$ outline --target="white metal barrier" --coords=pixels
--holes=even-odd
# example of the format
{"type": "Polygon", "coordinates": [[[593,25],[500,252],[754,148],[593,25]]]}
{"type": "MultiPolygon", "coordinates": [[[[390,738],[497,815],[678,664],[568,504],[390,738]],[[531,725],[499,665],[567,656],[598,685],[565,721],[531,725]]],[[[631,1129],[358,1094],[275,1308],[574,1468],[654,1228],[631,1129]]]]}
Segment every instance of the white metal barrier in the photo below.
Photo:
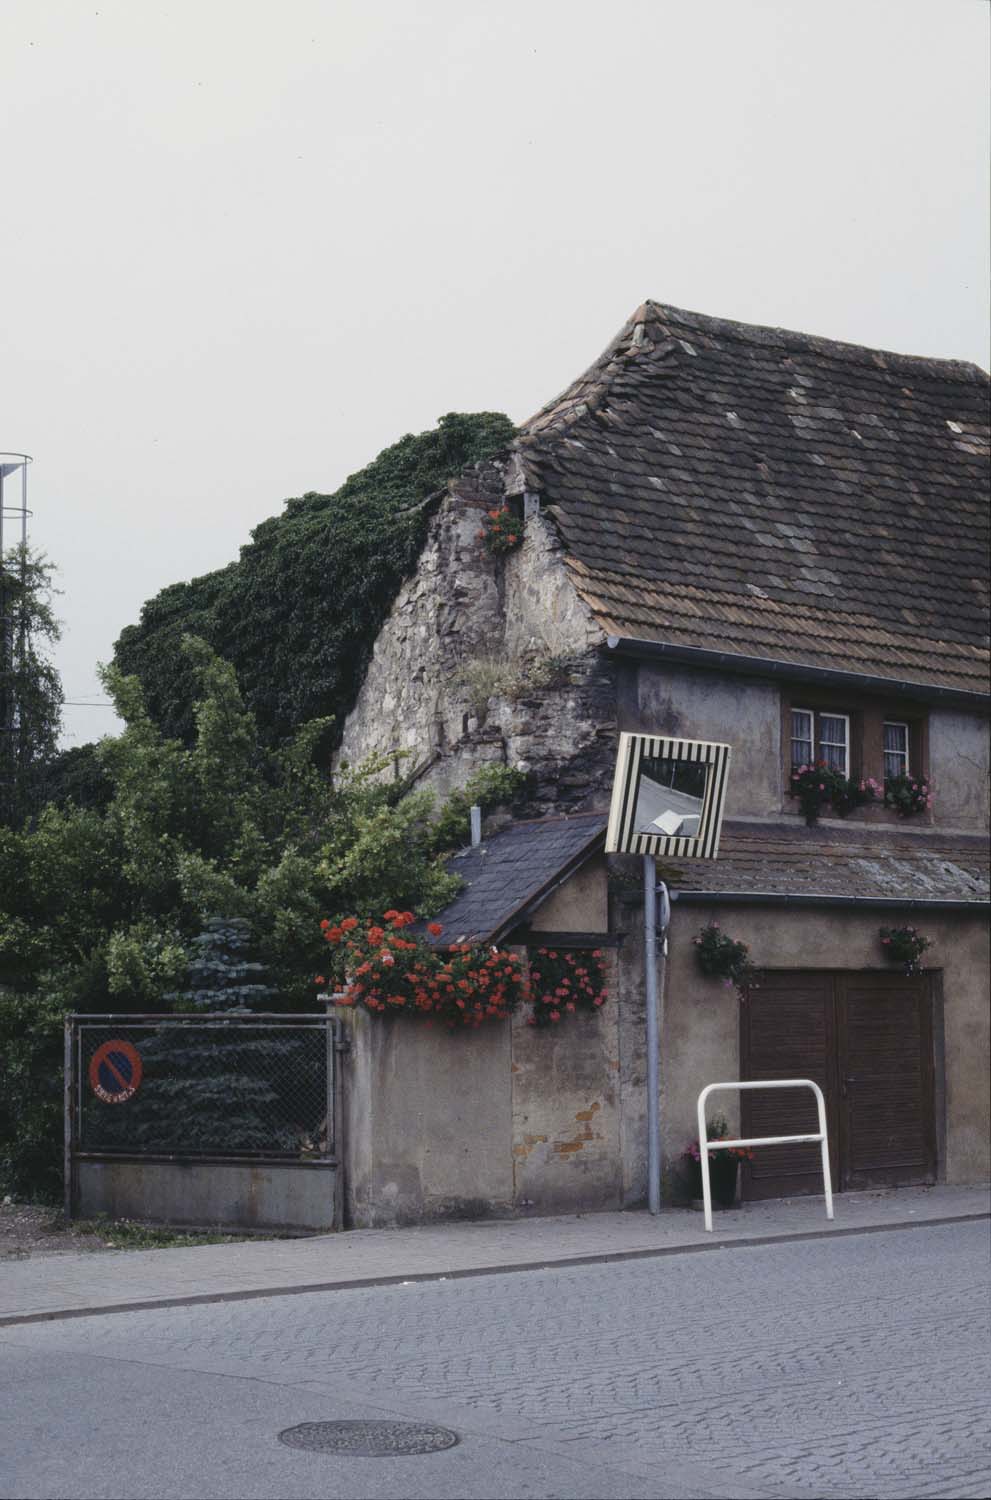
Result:
{"type": "Polygon", "coordinates": [[[821,1145],[822,1166],[827,1220],[834,1218],[824,1096],[820,1088],[814,1081],[806,1079],[725,1082],[709,1084],[699,1093],[697,1107],[700,1156],[706,1230],[711,1232],[713,1227],[710,1177],[709,1172],[709,1152],[720,1149],[743,1148],[790,1143],[816,1143],[821,1145]],[[706,1134],[705,1107],[709,1095],[717,1091],[807,1087],[813,1091],[817,1104],[819,1128],[818,1133],[744,1139],[720,1139],[709,1141],[706,1134]]]}

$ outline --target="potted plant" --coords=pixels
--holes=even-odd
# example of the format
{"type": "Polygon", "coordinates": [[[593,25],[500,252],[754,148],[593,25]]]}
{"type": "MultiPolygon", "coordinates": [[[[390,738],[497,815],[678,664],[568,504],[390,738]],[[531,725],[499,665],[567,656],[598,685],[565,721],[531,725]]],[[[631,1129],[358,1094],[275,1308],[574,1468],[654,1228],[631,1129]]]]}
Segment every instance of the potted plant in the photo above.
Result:
{"type": "Polygon", "coordinates": [[[898,812],[902,817],[909,817],[926,811],[932,806],[932,791],[930,782],[924,777],[918,777],[904,773],[884,779],[884,805],[898,812]]]}
{"type": "Polygon", "coordinates": [[[914,974],[920,972],[921,967],[919,961],[923,953],[933,945],[932,940],[924,936],[913,927],[900,928],[880,928],[880,941],[886,957],[890,962],[903,964],[906,974],[914,974]]]}
{"type": "Polygon", "coordinates": [[[755,987],[756,970],[750,961],[748,946],[721,931],[717,923],[711,922],[692,940],[696,950],[696,959],[701,972],[708,977],[721,979],[725,985],[735,987],[741,1000],[745,999],[745,992],[748,987],[755,987]]]}
{"type": "MultiPolygon", "coordinates": [[[[711,1194],[714,1206],[721,1208],[732,1208],[736,1202],[738,1173],[741,1160],[753,1160],[753,1151],[744,1147],[729,1147],[709,1151],[709,1170],[711,1194]]],[[[683,1157],[694,1199],[703,1198],[701,1154],[700,1144],[697,1139],[686,1147],[683,1157]]],[[[724,1116],[717,1116],[707,1122],[707,1137],[709,1142],[729,1138],[729,1126],[724,1116]]]]}
{"type": "Polygon", "coordinates": [[[873,777],[847,777],[821,760],[814,763],[793,767],[789,784],[789,796],[797,798],[808,827],[815,824],[823,808],[830,806],[839,817],[846,817],[851,811],[879,800],[883,789],[873,777]]]}

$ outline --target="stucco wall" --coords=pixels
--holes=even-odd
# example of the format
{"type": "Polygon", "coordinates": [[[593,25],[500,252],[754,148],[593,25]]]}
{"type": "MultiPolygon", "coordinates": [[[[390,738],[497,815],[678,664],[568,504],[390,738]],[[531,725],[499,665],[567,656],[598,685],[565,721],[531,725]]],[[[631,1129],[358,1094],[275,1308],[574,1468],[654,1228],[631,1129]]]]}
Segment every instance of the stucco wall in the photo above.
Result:
{"type": "Polygon", "coordinates": [[[987,720],[973,715],[934,709],[929,717],[929,766],[933,789],[935,823],[975,833],[989,827],[989,799],[991,792],[989,757],[991,734],[987,720]]]}
{"type": "MultiPolygon", "coordinates": [[[[602,1210],[623,1205],[620,1033],[616,947],[602,950],[609,1000],[597,1015],[573,1015],[556,1027],[531,1028],[522,1010],[511,1023],[452,1034],[411,1017],[378,1018],[361,1011],[345,1011],[353,1047],[346,1060],[345,1188],[351,1225],[383,1226],[455,1216],[602,1210]]],[[[607,908],[605,860],[593,860],[533,915],[534,930],[604,932],[607,908]]]]}
{"type": "MultiPolygon", "coordinates": [[[[695,671],[647,661],[634,664],[621,704],[621,729],[728,742],[733,746],[732,772],[728,786],[726,817],[800,818],[798,804],[787,797],[783,773],[781,683],[708,671],[695,671]]],[[[864,807],[842,821],[826,816],[821,821],[837,826],[888,822],[902,833],[925,833],[931,828],[974,834],[989,827],[991,731],[985,716],[948,710],[933,706],[928,715],[928,765],[934,791],[932,822],[901,818],[878,807],[864,807]]]]}
{"type": "Polygon", "coordinates": [[[606,856],[600,855],[592,858],[546,899],[530,918],[530,926],[534,931],[604,933],[609,932],[608,873],[606,856]]]}
{"type": "MultiPolygon", "coordinates": [[[[567,1019],[558,1027],[537,1029],[527,1026],[525,1013],[514,1017],[512,1031],[512,1100],[514,1187],[517,1209],[539,1213],[622,1207],[620,1050],[619,1009],[616,997],[618,950],[608,947],[601,950],[609,999],[597,1016],[578,1015],[567,1019]]],[[[607,933],[608,927],[607,867],[604,856],[590,861],[544,902],[531,919],[534,946],[539,945],[539,932],[607,933]]]]}
{"type": "Polygon", "coordinates": [[[732,744],[732,770],[727,789],[726,817],[780,815],[782,796],[780,693],[778,686],[742,677],[656,666],[650,662],[637,664],[637,725],[627,722],[622,728],[732,744]]]}
{"type": "MultiPolygon", "coordinates": [[[[667,1166],[673,1166],[685,1143],[696,1136],[695,1103],[699,1090],[708,1082],[739,1077],[739,1002],[734,991],[699,973],[691,938],[712,918],[733,938],[748,943],[753,961],[761,967],[891,971],[879,958],[879,925],[914,925],[936,941],[925,957],[925,968],[942,971],[946,1096],[946,1149],[940,1172],[948,1182],[980,1181],[989,1176],[989,1061],[988,934],[983,922],[964,917],[935,920],[927,914],[887,911],[881,915],[811,909],[795,910],[725,905],[703,908],[675,903],[665,988],[661,1078],[662,1153],[667,1166]]],[[[735,1126],[739,1115],[732,1095],[718,1105],[735,1126]]]]}
{"type": "Polygon", "coordinates": [[[482,1217],[512,1211],[513,1175],[511,1151],[510,1027],[496,1024],[464,1033],[426,1024],[421,1018],[372,1016],[359,1008],[343,1012],[351,1045],[345,1064],[345,1136],[344,1143],[346,1223],[356,1227],[383,1227],[455,1217],[482,1217]]]}

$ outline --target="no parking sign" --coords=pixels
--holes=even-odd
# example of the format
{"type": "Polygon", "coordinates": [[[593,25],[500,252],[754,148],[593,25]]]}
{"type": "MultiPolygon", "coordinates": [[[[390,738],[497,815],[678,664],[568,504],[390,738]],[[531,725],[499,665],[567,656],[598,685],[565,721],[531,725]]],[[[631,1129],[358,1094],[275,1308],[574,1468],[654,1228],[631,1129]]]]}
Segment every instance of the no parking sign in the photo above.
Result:
{"type": "Polygon", "coordinates": [[[143,1070],[140,1054],[132,1044],[124,1040],[114,1039],[101,1044],[93,1055],[89,1065],[89,1079],[93,1092],[104,1102],[111,1104],[124,1103],[134,1095],[141,1083],[143,1070]]]}

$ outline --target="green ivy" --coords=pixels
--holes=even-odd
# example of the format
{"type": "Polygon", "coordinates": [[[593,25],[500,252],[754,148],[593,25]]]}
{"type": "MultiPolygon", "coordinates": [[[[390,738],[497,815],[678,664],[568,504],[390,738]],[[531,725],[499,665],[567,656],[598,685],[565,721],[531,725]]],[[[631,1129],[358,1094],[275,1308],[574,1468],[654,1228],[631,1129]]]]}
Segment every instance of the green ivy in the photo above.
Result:
{"type": "Polygon", "coordinates": [[[506,447],[515,432],[510,420],[500,413],[446,414],[432,431],[404,437],[330,495],[311,493],[286,501],[283,513],[258,525],[235,563],[189,582],[171,585],[143,606],[139,623],[124,629],[115,647],[115,664],[141,680],[150,717],[169,736],[190,744],[194,736],[193,691],[180,645],[183,634],[199,635],[234,666],[240,686],[265,744],[283,744],[304,721],[334,716],[325,739],[336,740],[360,687],[376,636],[404,579],[414,568],[424,540],[429,508],[421,504],[454,474],[506,447]]]}

